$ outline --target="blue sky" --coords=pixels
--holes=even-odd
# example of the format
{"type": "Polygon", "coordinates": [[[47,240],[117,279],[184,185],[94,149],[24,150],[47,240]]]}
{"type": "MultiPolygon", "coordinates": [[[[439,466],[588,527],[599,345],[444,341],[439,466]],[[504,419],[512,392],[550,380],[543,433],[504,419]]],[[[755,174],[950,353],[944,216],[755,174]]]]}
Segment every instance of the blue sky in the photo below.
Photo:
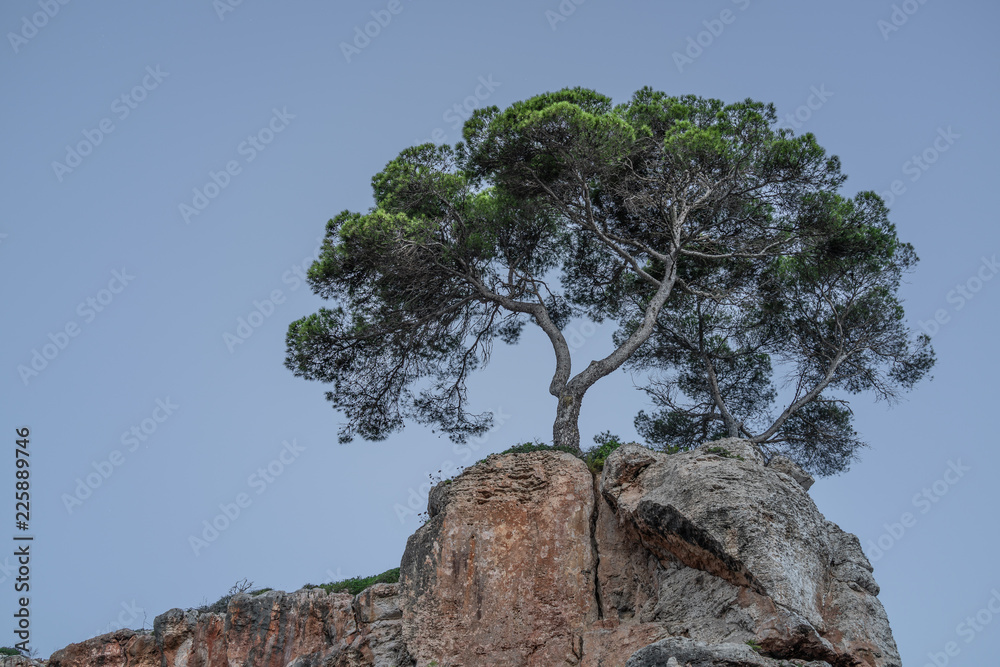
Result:
{"type": "MultiPolygon", "coordinates": [[[[891,409],[862,395],[854,401],[858,429],[873,446],[849,473],[818,482],[811,493],[826,516],[859,537],[870,557],[905,663],[979,666],[992,662],[1000,645],[996,564],[998,470],[995,419],[1000,235],[994,203],[999,9],[988,2],[841,2],[834,4],[749,0],[701,2],[515,1],[502,3],[185,1],[154,3],[11,0],[0,8],[5,214],[0,221],[0,296],[4,318],[0,391],[8,486],[15,482],[15,428],[30,427],[32,641],[42,655],[120,625],[138,627],[168,609],[213,602],[242,577],[279,590],[397,567],[408,535],[419,526],[428,475],[550,433],[555,401],[547,393],[552,351],[535,331],[514,349],[498,345],[492,364],[469,385],[473,407],[499,414],[497,429],[465,450],[415,424],[386,442],[337,445],[338,416],[323,398],[324,387],[296,378],[282,366],[287,325],[323,303],[301,282],[328,219],[343,209],[366,210],[371,204],[370,178],[404,147],[429,140],[452,143],[460,138],[459,121],[478,105],[504,105],[549,90],[586,85],[622,102],[641,86],[737,101],[749,97],[775,104],[786,126],[811,133],[843,162],[848,195],[863,189],[884,192],[901,238],[914,244],[922,260],[902,290],[911,323],[931,333],[939,358],[933,377],[891,409]]],[[[633,438],[632,417],[646,403],[628,376],[620,373],[596,385],[583,404],[583,440],[607,429],[633,438]]],[[[16,609],[14,557],[0,557],[0,613],[9,620],[16,609]]],[[[580,360],[607,354],[611,331],[578,324],[580,360]]],[[[0,644],[14,642],[8,623],[0,625],[0,644]]],[[[0,540],[19,534],[10,515],[0,540]]]]}

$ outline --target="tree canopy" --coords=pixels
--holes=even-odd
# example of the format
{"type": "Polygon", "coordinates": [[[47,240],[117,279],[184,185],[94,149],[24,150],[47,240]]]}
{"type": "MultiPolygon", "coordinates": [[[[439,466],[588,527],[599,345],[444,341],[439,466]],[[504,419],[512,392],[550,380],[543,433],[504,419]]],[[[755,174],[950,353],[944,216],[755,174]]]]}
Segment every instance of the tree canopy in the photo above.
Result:
{"type": "Polygon", "coordinates": [[[645,87],[619,106],[594,91],[576,88],[543,94],[508,107],[478,109],[464,126],[464,141],[453,147],[428,144],[406,149],[372,179],[375,204],[365,213],[344,211],[328,223],[323,253],[307,275],[313,291],[337,304],[292,323],[288,331],[286,366],[300,376],[333,385],[326,397],[346,415],[340,438],[383,439],[410,419],[438,426],[458,441],[489,428],[489,415],[468,412],[466,390],[467,376],[488,361],[495,339],[514,344],[529,321],[540,327],[554,348],[554,368],[548,391],[557,399],[553,443],[579,449],[578,419],[584,394],[596,381],[622,367],[652,373],[647,389],[661,411],[637,416],[636,426],[648,439],[684,449],[716,435],[738,435],[789,455],[822,474],[844,469],[861,442],[851,429],[849,408],[830,391],[869,392],[890,400],[919,380],[934,362],[927,340],[910,336],[897,295],[900,278],[917,261],[911,247],[898,241],[881,200],[872,192],[844,198],[839,160],[826,154],[812,135],[777,129],[774,107],[750,100],[733,104],[691,96],[672,97],[645,87]],[[619,323],[612,350],[577,370],[562,329],[576,316],[619,323]],[[773,382],[775,366],[789,374],[792,398],[775,419],[769,415],[778,394],[773,382]]]}

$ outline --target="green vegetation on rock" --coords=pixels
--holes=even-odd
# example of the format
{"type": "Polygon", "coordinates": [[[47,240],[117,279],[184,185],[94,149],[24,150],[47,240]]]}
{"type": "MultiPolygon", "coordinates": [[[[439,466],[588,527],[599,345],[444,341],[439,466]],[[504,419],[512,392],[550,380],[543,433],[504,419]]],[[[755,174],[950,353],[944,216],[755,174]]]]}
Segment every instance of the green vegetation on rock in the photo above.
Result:
{"type": "Polygon", "coordinates": [[[594,437],[596,446],[582,452],[566,445],[549,445],[539,441],[522,443],[505,450],[499,454],[516,454],[540,451],[562,451],[573,455],[583,460],[594,475],[602,471],[606,460],[610,454],[622,444],[619,437],[606,430],[594,437]]]}
{"type": "Polygon", "coordinates": [[[366,577],[356,577],[334,582],[319,585],[307,584],[302,588],[309,589],[320,588],[329,593],[334,592],[345,592],[356,595],[372,585],[379,583],[398,583],[400,574],[400,570],[398,567],[379,574],[366,577]]]}

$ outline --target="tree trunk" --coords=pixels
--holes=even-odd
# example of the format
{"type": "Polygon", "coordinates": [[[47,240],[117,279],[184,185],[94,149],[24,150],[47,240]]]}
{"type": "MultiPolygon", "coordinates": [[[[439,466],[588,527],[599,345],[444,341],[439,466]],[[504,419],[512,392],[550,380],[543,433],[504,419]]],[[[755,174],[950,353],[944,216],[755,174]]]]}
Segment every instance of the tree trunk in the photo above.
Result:
{"type": "Polygon", "coordinates": [[[578,396],[570,393],[563,393],[559,398],[556,417],[553,428],[553,443],[557,446],[567,446],[581,453],[580,440],[580,434],[578,424],[582,395],[578,396]]]}

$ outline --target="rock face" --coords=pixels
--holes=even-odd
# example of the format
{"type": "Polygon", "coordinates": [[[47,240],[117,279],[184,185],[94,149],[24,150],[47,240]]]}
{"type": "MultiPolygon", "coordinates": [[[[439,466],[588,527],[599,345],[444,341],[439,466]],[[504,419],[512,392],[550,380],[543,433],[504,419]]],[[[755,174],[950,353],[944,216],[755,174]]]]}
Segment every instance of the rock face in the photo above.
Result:
{"type": "Polygon", "coordinates": [[[110,666],[128,665],[138,667],[160,667],[160,653],[157,649],[155,641],[150,633],[123,629],[76,644],[72,644],[52,655],[48,664],[52,667],[83,665],[110,666]]]}
{"type": "Polygon", "coordinates": [[[378,584],[355,596],[345,593],[327,593],[321,589],[302,590],[291,593],[272,591],[254,597],[244,594],[232,596],[225,613],[172,610],[155,618],[152,634],[122,630],[67,647],[50,656],[49,667],[87,667],[96,665],[139,667],[229,667],[239,665],[262,667],[354,667],[362,666],[394,667],[411,663],[401,642],[397,584],[378,584]]]}
{"type": "Polygon", "coordinates": [[[133,667],[429,667],[578,665],[582,667],[778,667],[791,664],[812,667],[901,667],[871,569],[856,538],[823,518],[806,492],[813,480],[790,461],[772,459],[767,466],[755,447],[743,440],[730,439],[706,444],[690,452],[666,456],[632,444],[615,450],[596,479],[581,460],[562,452],[493,455],[430,491],[427,523],[410,538],[402,559],[400,584],[378,584],[355,596],[312,590],[233,596],[224,614],[173,610],[156,618],[152,634],[122,631],[70,646],[52,655],[49,666],[118,665],[133,667]]]}
{"type": "Polygon", "coordinates": [[[28,657],[20,656],[0,656],[0,667],[44,667],[47,663],[47,661],[39,661],[28,657]]]}
{"type": "Polygon", "coordinates": [[[564,452],[494,456],[468,470],[450,484],[437,487],[429,505],[429,521],[409,539],[401,564],[404,641],[421,666],[435,659],[443,665],[549,665],[578,664],[582,653],[582,631],[599,617],[595,591],[595,555],[589,535],[594,504],[593,477],[580,460],[564,452]]]}
{"type": "MultiPolygon", "coordinates": [[[[602,476],[602,493],[620,522],[636,532],[640,542],[658,561],[658,595],[641,610],[640,620],[667,624],[671,634],[715,645],[759,645],[761,654],[776,659],[826,662],[837,667],[899,667],[900,661],[883,608],[876,598],[879,590],[857,539],[823,518],[801,484],[787,474],[760,465],[757,452],[747,442],[732,440],[711,443],[686,454],[667,456],[632,445],[623,446],[610,457],[602,476]]],[[[614,568],[619,580],[627,577],[628,568],[614,568]]],[[[702,663],[677,654],[678,662],[702,663]]],[[[744,664],[726,657],[717,664],[744,664]]]]}

